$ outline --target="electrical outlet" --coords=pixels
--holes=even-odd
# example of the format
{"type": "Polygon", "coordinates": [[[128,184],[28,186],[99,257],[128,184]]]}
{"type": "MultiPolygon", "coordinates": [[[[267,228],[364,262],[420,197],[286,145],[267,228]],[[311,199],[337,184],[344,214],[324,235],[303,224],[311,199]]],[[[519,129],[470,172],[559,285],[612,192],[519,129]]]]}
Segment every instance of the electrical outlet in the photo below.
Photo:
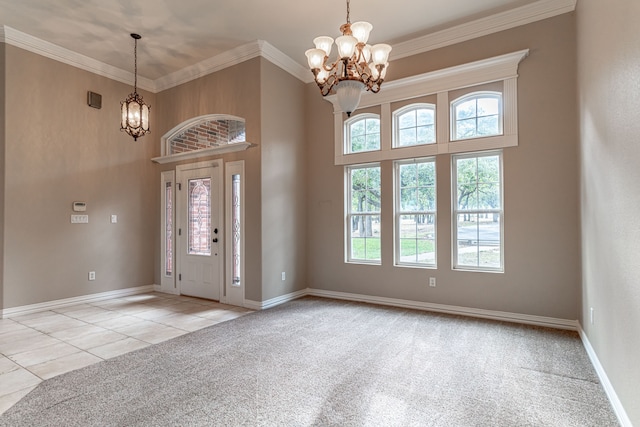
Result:
{"type": "Polygon", "coordinates": [[[286,273],[283,271],[281,274],[281,280],[284,281],[286,280],[286,273]]]}
{"type": "Polygon", "coordinates": [[[90,271],[88,274],[88,279],[89,281],[93,281],[96,280],[96,275],[95,271],[90,271]]]}
{"type": "Polygon", "coordinates": [[[429,280],[429,286],[432,287],[436,287],[436,278],[434,277],[430,277],[429,280]]]}
{"type": "Polygon", "coordinates": [[[594,308],[592,307],[590,307],[590,322],[593,326],[594,322],[594,308]]]}

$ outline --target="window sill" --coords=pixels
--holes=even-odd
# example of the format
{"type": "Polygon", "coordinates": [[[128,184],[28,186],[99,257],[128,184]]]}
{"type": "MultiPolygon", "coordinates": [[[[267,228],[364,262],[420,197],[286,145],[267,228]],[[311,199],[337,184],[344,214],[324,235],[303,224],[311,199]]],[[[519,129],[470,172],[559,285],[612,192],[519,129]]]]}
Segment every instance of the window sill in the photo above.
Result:
{"type": "Polygon", "coordinates": [[[243,151],[250,147],[252,144],[248,142],[240,142],[238,143],[228,144],[216,147],[175,154],[157,157],[150,159],[154,162],[160,164],[164,164],[186,160],[196,159],[233,152],[243,151]]]}

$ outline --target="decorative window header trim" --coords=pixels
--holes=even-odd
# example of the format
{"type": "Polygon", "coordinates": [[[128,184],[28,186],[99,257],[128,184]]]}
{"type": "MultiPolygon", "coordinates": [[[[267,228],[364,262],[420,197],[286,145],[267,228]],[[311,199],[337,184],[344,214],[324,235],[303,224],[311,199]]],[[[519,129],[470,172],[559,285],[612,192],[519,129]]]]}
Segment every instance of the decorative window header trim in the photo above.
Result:
{"type": "Polygon", "coordinates": [[[519,64],[529,53],[529,49],[520,51],[431,72],[387,83],[379,94],[363,94],[360,109],[380,105],[381,150],[369,152],[347,154],[344,150],[344,123],[343,114],[334,96],[327,97],[334,105],[334,165],[345,165],[413,157],[432,156],[449,153],[468,152],[518,146],[517,99],[517,81],[519,64]],[[449,91],[472,87],[498,81],[503,81],[502,100],[502,135],[452,141],[450,134],[450,112],[449,91]],[[436,143],[418,146],[392,148],[391,140],[393,113],[391,109],[391,102],[415,99],[420,97],[437,94],[436,111],[436,143]]]}
{"type": "MultiPolygon", "coordinates": [[[[376,94],[366,92],[362,94],[361,101],[358,108],[360,109],[391,102],[409,99],[440,92],[453,90],[516,77],[519,63],[529,54],[529,49],[523,50],[490,58],[430,72],[402,79],[386,82],[382,90],[376,94]]],[[[335,94],[324,98],[333,104],[335,114],[342,113],[335,94]]]]}

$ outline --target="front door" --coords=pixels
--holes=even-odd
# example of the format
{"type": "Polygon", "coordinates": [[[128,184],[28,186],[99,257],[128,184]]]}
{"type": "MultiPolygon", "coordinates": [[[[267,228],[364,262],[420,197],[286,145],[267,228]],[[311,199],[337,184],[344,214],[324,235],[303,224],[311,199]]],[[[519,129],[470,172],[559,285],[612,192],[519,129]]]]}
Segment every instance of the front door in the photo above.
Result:
{"type": "Polygon", "coordinates": [[[177,220],[178,230],[177,243],[179,252],[177,270],[177,275],[180,293],[186,295],[215,300],[220,300],[220,289],[222,282],[224,247],[222,243],[224,234],[222,230],[223,219],[222,218],[220,198],[222,191],[221,160],[197,164],[176,167],[178,188],[177,197],[177,220]]]}

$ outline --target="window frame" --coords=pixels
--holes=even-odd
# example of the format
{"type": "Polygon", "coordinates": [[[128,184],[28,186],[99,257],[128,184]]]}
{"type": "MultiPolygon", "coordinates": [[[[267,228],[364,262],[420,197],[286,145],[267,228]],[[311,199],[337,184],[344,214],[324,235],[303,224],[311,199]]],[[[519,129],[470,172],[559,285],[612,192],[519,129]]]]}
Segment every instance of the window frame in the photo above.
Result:
{"type": "MultiPolygon", "coordinates": [[[[504,116],[503,99],[504,97],[502,92],[482,90],[480,91],[474,91],[459,97],[450,102],[450,122],[449,137],[451,142],[467,141],[485,138],[504,136],[504,116]],[[487,99],[492,98],[498,100],[498,133],[489,135],[472,136],[459,138],[457,135],[457,127],[456,110],[458,106],[471,100],[475,100],[477,105],[478,99],[482,99],[485,98],[487,99]]],[[[476,115],[469,118],[474,118],[476,122],[476,132],[477,130],[477,122],[479,117],[476,109],[476,115]]]]}
{"type": "MultiPolygon", "coordinates": [[[[368,216],[380,218],[380,227],[382,224],[382,170],[381,163],[371,163],[345,166],[345,213],[345,262],[351,264],[382,265],[382,245],[380,245],[381,249],[379,259],[366,259],[352,257],[352,223],[353,225],[352,217],[357,216],[368,216]],[[376,167],[379,171],[380,175],[380,186],[378,189],[380,193],[380,207],[378,211],[364,212],[352,212],[352,176],[351,172],[355,170],[368,169],[375,169],[376,167]]],[[[382,228],[377,238],[381,244],[382,228]]],[[[365,242],[367,238],[365,235],[365,242]]]]}
{"type": "Polygon", "coordinates": [[[422,157],[424,158],[404,159],[393,162],[394,172],[394,266],[433,269],[437,269],[438,258],[437,257],[437,209],[438,205],[437,190],[437,166],[435,157],[422,157]],[[434,235],[433,239],[434,249],[434,259],[433,263],[401,262],[401,248],[400,217],[403,215],[421,215],[419,214],[433,215],[434,219],[434,235]],[[401,211],[401,205],[400,168],[404,165],[418,164],[419,163],[433,163],[434,169],[434,209],[421,211],[401,211]]]}
{"type": "Polygon", "coordinates": [[[353,154],[377,152],[381,150],[382,146],[381,137],[382,133],[381,131],[379,136],[380,140],[379,148],[373,149],[366,149],[358,151],[352,151],[351,136],[351,127],[355,124],[361,121],[365,121],[365,141],[366,139],[366,120],[374,119],[378,121],[378,128],[380,128],[381,124],[380,114],[370,113],[361,113],[352,116],[344,122],[344,153],[348,155],[349,154],[353,154]]]}
{"type": "Polygon", "coordinates": [[[490,272],[499,273],[504,273],[504,255],[505,251],[504,244],[504,184],[503,161],[503,154],[502,150],[492,150],[492,151],[465,153],[452,155],[451,160],[451,203],[452,239],[451,237],[452,265],[452,270],[457,271],[490,272]],[[487,267],[464,265],[458,265],[458,214],[500,214],[500,267],[487,267]],[[457,160],[464,159],[487,157],[498,156],[499,161],[500,209],[472,209],[460,210],[458,204],[458,187],[457,160]]]}

